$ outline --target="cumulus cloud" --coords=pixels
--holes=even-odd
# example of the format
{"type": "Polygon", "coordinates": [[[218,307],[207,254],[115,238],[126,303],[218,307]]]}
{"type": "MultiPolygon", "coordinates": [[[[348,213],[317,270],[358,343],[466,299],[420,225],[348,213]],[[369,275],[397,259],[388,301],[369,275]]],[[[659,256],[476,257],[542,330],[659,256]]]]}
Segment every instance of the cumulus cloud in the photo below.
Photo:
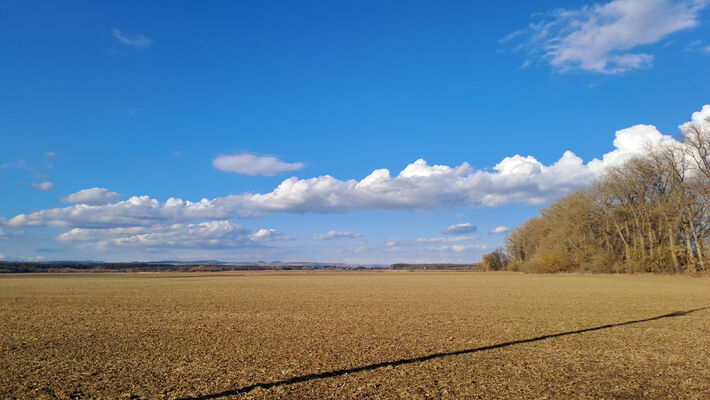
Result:
{"type": "Polygon", "coordinates": [[[65,203],[77,204],[98,205],[110,203],[120,199],[123,195],[110,191],[106,188],[92,187],[94,188],[85,189],[62,198],[61,201],[65,203]]]}
{"type": "Polygon", "coordinates": [[[684,123],[679,126],[680,130],[683,132],[690,128],[694,124],[698,126],[703,127],[706,129],[710,129],[710,105],[706,105],[698,112],[694,112],[690,121],[684,123]]]}
{"type": "Polygon", "coordinates": [[[276,240],[284,237],[284,235],[275,229],[271,228],[268,229],[264,228],[260,228],[256,233],[249,235],[250,240],[257,242],[266,242],[276,240]]]}
{"type": "Polygon", "coordinates": [[[360,233],[342,232],[332,230],[325,234],[316,234],[312,235],[312,240],[330,240],[348,238],[357,238],[363,236],[360,233]]]}
{"type": "Polygon", "coordinates": [[[533,157],[517,155],[505,158],[490,170],[475,170],[466,162],[458,166],[432,165],[421,159],[409,165],[396,176],[391,176],[388,169],[378,169],[360,181],[354,180],[341,181],[328,175],[308,179],[288,178],[272,191],[267,193],[247,193],[194,202],[171,198],[163,203],[145,196],[135,196],[123,201],[101,205],[78,204],[68,207],[42,210],[16,216],[7,222],[10,226],[32,226],[51,225],[85,227],[108,226],[147,226],[157,222],[178,223],[198,219],[224,219],[237,215],[241,216],[280,212],[293,213],[316,212],[324,213],[341,212],[357,209],[403,209],[407,210],[461,207],[466,206],[495,206],[511,203],[540,204],[558,197],[587,184],[607,167],[621,163],[641,153],[647,148],[675,142],[670,136],[662,135],[654,126],[638,125],[617,132],[614,144],[616,149],[585,164],[581,158],[568,151],[556,162],[549,166],[543,164],[533,157]]]}
{"type": "Polygon", "coordinates": [[[151,46],[153,42],[153,40],[147,37],[142,34],[135,34],[131,35],[122,33],[122,31],[118,29],[113,29],[112,33],[115,38],[121,43],[128,46],[132,47],[141,48],[147,48],[151,46]]]}
{"type": "Polygon", "coordinates": [[[235,248],[252,246],[266,236],[273,235],[273,230],[267,230],[266,234],[262,233],[263,229],[249,236],[249,231],[238,225],[226,220],[190,224],[157,225],[148,227],[140,226],[103,229],[89,228],[74,228],[58,236],[57,239],[64,242],[85,243],[101,248],[114,247],[132,247],[155,248],[169,247],[176,248],[235,248]]]}
{"type": "Polygon", "coordinates": [[[525,65],[530,63],[530,59],[540,58],[559,70],[564,71],[576,69],[605,74],[619,74],[630,70],[649,67],[653,61],[653,55],[634,50],[640,46],[656,43],[673,33],[698,26],[698,13],[708,4],[708,0],[615,0],[610,2],[585,6],[579,9],[559,9],[533,15],[533,20],[526,29],[515,32],[501,41],[506,44],[513,43],[516,49],[528,51],[530,58],[525,65]]]}
{"type": "Polygon", "coordinates": [[[509,227],[505,226],[499,226],[497,227],[496,227],[489,232],[492,234],[500,234],[508,232],[510,229],[509,227]]]}
{"type": "Polygon", "coordinates": [[[26,214],[20,214],[7,221],[8,226],[41,226],[45,225],[68,226],[87,228],[96,228],[130,226],[149,226],[159,223],[176,223],[202,219],[216,220],[229,218],[233,213],[233,208],[229,207],[225,198],[211,200],[203,199],[197,202],[185,201],[181,199],[171,198],[162,203],[147,196],[133,196],[127,200],[118,202],[101,205],[78,204],[66,207],[41,210],[26,214]]]}
{"type": "MultiPolygon", "coordinates": [[[[82,228],[146,226],[184,223],[196,220],[222,220],[238,216],[256,216],[266,213],[303,213],[308,212],[329,213],[371,209],[398,210],[417,210],[479,206],[494,206],[513,203],[541,204],[550,201],[588,184],[608,168],[624,162],[650,148],[679,143],[670,136],[661,134],[653,125],[638,125],[615,132],[614,150],[586,163],[570,151],[565,152],[559,160],[549,165],[545,165],[532,156],[517,155],[506,157],[490,169],[475,169],[465,162],[458,166],[432,165],[421,159],[410,164],[394,176],[386,169],[377,169],[361,180],[340,180],[328,175],[304,179],[293,177],[285,180],[269,193],[246,193],[193,202],[175,198],[162,202],[147,196],[134,196],[127,200],[102,204],[77,204],[67,207],[41,210],[15,216],[6,222],[11,226],[33,226],[52,225],[82,228]]],[[[693,121],[710,114],[710,106],[705,106],[701,112],[693,114],[693,121]]]]}
{"type": "Polygon", "coordinates": [[[30,183],[30,187],[40,190],[45,191],[49,191],[54,189],[55,187],[53,183],[48,181],[43,181],[45,182],[35,183],[30,183]]]}
{"type": "Polygon", "coordinates": [[[565,152],[559,160],[551,165],[544,165],[534,157],[517,155],[505,158],[490,170],[475,170],[466,162],[454,167],[443,165],[429,165],[426,160],[420,159],[409,165],[396,176],[392,176],[388,169],[378,169],[360,181],[352,180],[342,181],[328,175],[306,179],[290,178],[285,180],[276,188],[269,193],[243,195],[241,201],[243,209],[264,212],[342,212],[354,209],[421,209],[450,208],[466,206],[495,206],[511,203],[540,204],[559,197],[589,183],[607,167],[621,163],[640,154],[648,148],[675,142],[672,137],[662,134],[652,125],[638,125],[617,132],[614,144],[616,148],[599,159],[595,159],[587,163],[570,151],[565,152]]]}
{"type": "Polygon", "coordinates": [[[449,226],[443,230],[443,234],[452,235],[460,234],[473,233],[477,231],[477,227],[469,223],[460,223],[454,224],[449,226]]]}
{"type": "Polygon", "coordinates": [[[215,168],[222,171],[253,176],[259,175],[268,176],[272,176],[288,172],[299,170],[305,167],[305,164],[300,162],[290,163],[283,162],[274,156],[266,155],[262,156],[248,153],[240,153],[231,155],[222,155],[214,159],[212,163],[215,168]]]}

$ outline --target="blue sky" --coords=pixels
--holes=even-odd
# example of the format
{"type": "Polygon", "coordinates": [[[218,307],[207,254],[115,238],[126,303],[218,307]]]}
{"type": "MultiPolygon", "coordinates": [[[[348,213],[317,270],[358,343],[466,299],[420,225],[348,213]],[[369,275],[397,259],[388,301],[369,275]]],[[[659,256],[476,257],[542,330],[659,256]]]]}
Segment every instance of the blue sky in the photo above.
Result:
{"type": "Polygon", "coordinates": [[[505,233],[560,196],[587,185],[607,167],[636,154],[644,144],[661,144],[677,137],[679,126],[710,102],[710,7],[707,0],[616,0],[611,2],[559,1],[445,2],[181,2],[0,2],[0,252],[0,258],[24,260],[91,259],[113,261],[179,259],[330,261],[361,263],[420,262],[472,262],[503,243],[505,233]]]}

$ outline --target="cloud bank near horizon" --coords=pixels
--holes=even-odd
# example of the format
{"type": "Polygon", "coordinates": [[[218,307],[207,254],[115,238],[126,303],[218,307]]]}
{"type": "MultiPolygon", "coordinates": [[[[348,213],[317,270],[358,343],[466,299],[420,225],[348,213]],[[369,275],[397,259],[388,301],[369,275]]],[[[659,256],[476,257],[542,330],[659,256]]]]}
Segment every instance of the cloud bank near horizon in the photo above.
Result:
{"type": "MultiPolygon", "coordinates": [[[[339,180],[329,175],[303,179],[293,177],[286,179],[268,193],[245,193],[195,201],[172,198],[162,202],[148,196],[134,196],[119,202],[120,195],[103,188],[91,188],[66,196],[63,201],[75,203],[67,207],[45,209],[14,216],[3,224],[12,228],[50,225],[72,228],[59,236],[59,240],[67,242],[85,242],[91,239],[117,245],[167,246],[181,242],[179,231],[193,233],[202,248],[225,243],[236,247],[285,238],[274,230],[262,229],[253,234],[242,232],[228,220],[232,218],[256,217],[273,213],[338,213],[359,210],[424,210],[467,207],[493,207],[512,203],[543,204],[587,185],[608,168],[622,163],[650,148],[680,143],[668,135],[664,135],[651,125],[638,125],[616,132],[613,150],[586,163],[571,151],[567,151],[554,163],[545,165],[532,156],[515,155],[506,157],[490,169],[475,169],[465,162],[457,166],[433,165],[422,159],[415,161],[393,176],[388,169],[377,169],[362,179],[339,180]]],[[[456,234],[475,232],[474,225],[459,224],[448,227],[446,233],[456,234]]],[[[710,115],[710,104],[692,115],[692,122],[703,123],[710,115]]],[[[333,231],[313,239],[352,237],[356,234],[333,231]]],[[[502,228],[494,233],[504,233],[502,228]]]]}
{"type": "Polygon", "coordinates": [[[544,165],[534,157],[517,155],[506,157],[491,169],[473,169],[466,161],[459,166],[431,165],[423,159],[416,160],[393,177],[388,169],[377,169],[361,180],[339,180],[329,175],[303,179],[292,177],[283,181],[269,193],[247,193],[201,200],[196,202],[175,198],[162,202],[144,195],[131,197],[124,201],[96,204],[83,194],[96,191],[88,189],[66,197],[79,204],[61,208],[47,209],[18,215],[7,221],[7,226],[41,226],[45,225],[89,227],[148,226],[157,223],[179,223],[194,220],[215,220],[233,217],[252,217],[267,213],[333,213],[373,209],[396,210],[419,210],[473,206],[490,207],[514,203],[543,204],[588,184],[606,168],[619,164],[642,153],[645,149],[678,142],[670,136],[661,134],[653,125],[637,125],[617,132],[614,150],[586,163],[571,151],[566,151],[559,160],[550,165],[544,165]]]}

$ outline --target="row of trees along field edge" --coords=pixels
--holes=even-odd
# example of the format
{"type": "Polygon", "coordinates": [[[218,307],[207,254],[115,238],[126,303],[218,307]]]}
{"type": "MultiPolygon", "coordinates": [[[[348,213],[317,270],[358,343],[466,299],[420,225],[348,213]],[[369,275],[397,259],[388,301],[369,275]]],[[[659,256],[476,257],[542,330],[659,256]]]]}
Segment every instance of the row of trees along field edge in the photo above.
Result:
{"type": "Polygon", "coordinates": [[[710,232],[710,117],[703,124],[695,123],[684,125],[681,130],[681,142],[646,150],[645,154],[606,170],[588,189],[580,190],[560,199],[514,230],[507,236],[504,248],[484,256],[483,264],[486,268],[496,270],[503,269],[530,272],[563,272],[572,271],[606,273],[655,272],[659,273],[704,272],[710,268],[709,240],[710,232]]]}

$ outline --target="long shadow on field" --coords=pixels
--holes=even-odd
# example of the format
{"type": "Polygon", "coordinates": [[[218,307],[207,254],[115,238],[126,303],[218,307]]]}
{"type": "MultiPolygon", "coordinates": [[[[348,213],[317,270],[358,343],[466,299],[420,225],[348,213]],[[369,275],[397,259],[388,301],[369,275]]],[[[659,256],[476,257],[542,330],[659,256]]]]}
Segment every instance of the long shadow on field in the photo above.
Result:
{"type": "Polygon", "coordinates": [[[268,389],[279,386],[284,386],[319,379],[342,376],[347,374],[373,370],[390,366],[395,367],[401,365],[416,363],[446,357],[480,352],[515,345],[540,341],[548,339],[606,329],[662,319],[687,315],[699,311],[709,309],[710,307],[704,307],[685,311],[678,311],[671,313],[643,319],[635,320],[583,329],[540,336],[481,347],[448,352],[436,353],[423,356],[371,364],[363,366],[298,376],[283,380],[265,383],[256,383],[248,386],[216,393],[193,397],[188,397],[177,400],[207,400],[247,393],[257,388],[268,389]]]}

